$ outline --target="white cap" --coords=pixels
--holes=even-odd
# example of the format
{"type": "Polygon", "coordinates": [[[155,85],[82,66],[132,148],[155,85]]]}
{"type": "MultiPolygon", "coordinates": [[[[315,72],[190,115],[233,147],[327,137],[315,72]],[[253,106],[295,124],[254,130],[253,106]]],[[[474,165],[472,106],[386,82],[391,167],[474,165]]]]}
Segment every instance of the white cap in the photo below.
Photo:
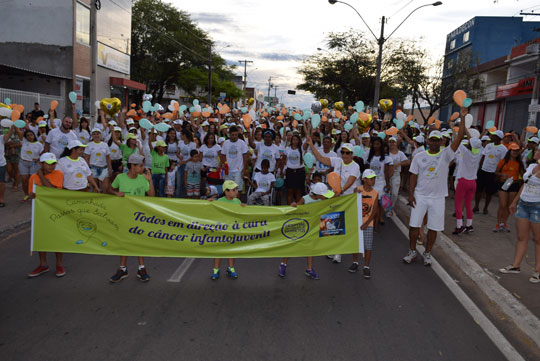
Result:
{"type": "Polygon", "coordinates": [[[133,127],[130,127],[128,130],[128,132],[132,132],[130,131],[135,130],[136,132],[137,128],[133,127]]]}
{"type": "Polygon", "coordinates": [[[423,136],[424,135],[419,135],[415,137],[413,137],[413,140],[417,142],[417,143],[424,144],[425,140],[423,136]]]}
{"type": "Polygon", "coordinates": [[[126,121],[126,124],[134,124],[134,120],[132,118],[128,118],[126,121]]]}
{"type": "Polygon", "coordinates": [[[47,122],[43,120],[38,122],[38,127],[43,127],[47,126],[47,122]]]}
{"type": "Polygon", "coordinates": [[[182,125],[182,120],[178,119],[176,120],[174,120],[173,123],[174,124],[182,125]]]}
{"type": "Polygon", "coordinates": [[[440,131],[434,130],[436,131],[433,131],[429,133],[429,137],[427,138],[437,138],[441,139],[442,137],[442,135],[440,131]]]}
{"type": "Polygon", "coordinates": [[[376,173],[371,169],[366,169],[362,174],[362,178],[372,178],[376,177],[376,173]]]}
{"type": "Polygon", "coordinates": [[[209,126],[209,122],[206,120],[200,125],[203,126],[209,126]]]}
{"type": "Polygon", "coordinates": [[[115,131],[122,131],[122,129],[120,127],[116,126],[112,129],[115,131]]]}
{"type": "Polygon", "coordinates": [[[388,140],[388,141],[392,141],[397,142],[397,138],[395,136],[391,136],[388,140]]]}
{"type": "Polygon", "coordinates": [[[469,142],[470,142],[471,147],[474,149],[478,149],[482,147],[482,144],[480,139],[476,138],[471,138],[469,142]]]}
{"type": "Polygon", "coordinates": [[[112,120],[108,122],[108,125],[117,126],[117,125],[116,121],[112,120]]]}
{"type": "Polygon", "coordinates": [[[51,153],[43,153],[40,157],[40,162],[45,162],[48,164],[56,163],[57,161],[55,154],[51,153]]]}
{"type": "Polygon", "coordinates": [[[370,138],[370,137],[369,133],[365,132],[367,133],[363,133],[361,137],[364,138],[370,138]]]}
{"type": "Polygon", "coordinates": [[[346,143],[342,144],[342,149],[346,149],[352,152],[354,152],[354,146],[350,143],[346,143]]]}
{"type": "Polygon", "coordinates": [[[463,139],[461,143],[461,144],[465,145],[469,144],[469,141],[467,139],[463,139]]]}
{"type": "Polygon", "coordinates": [[[70,140],[68,143],[67,149],[68,148],[70,150],[76,147],[86,147],[88,146],[83,144],[78,140],[70,140]]]}
{"type": "Polygon", "coordinates": [[[532,137],[528,139],[528,142],[534,142],[536,144],[540,143],[539,142],[539,138],[537,137],[532,137]]]}
{"type": "Polygon", "coordinates": [[[491,134],[496,136],[500,138],[501,139],[505,138],[504,137],[504,133],[500,130],[496,130],[495,132],[490,132],[491,134]]]}
{"type": "Polygon", "coordinates": [[[329,190],[325,183],[320,182],[312,185],[310,189],[311,193],[315,194],[316,195],[321,195],[326,197],[327,198],[331,198],[333,197],[335,193],[333,191],[329,190]]]}
{"type": "Polygon", "coordinates": [[[93,128],[91,132],[92,133],[97,132],[101,133],[101,130],[98,128],[93,128]]]}
{"type": "Polygon", "coordinates": [[[490,141],[490,137],[486,135],[485,135],[481,137],[481,141],[490,141]]]}
{"type": "Polygon", "coordinates": [[[218,140],[218,143],[222,143],[226,140],[225,139],[224,137],[220,137],[218,140]]]}

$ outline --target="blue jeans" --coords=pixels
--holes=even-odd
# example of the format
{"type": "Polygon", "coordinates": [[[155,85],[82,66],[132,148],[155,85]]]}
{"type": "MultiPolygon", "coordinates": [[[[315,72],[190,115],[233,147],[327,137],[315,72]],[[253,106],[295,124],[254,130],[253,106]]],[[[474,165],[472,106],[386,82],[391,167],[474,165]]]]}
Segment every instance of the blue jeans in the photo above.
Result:
{"type": "Polygon", "coordinates": [[[161,197],[165,197],[165,174],[152,174],[152,180],[154,187],[155,192],[157,197],[158,190],[159,192],[159,196],[161,197]]]}
{"type": "Polygon", "coordinates": [[[176,193],[176,197],[178,198],[182,198],[184,185],[184,174],[186,166],[185,164],[180,166],[179,165],[177,172],[177,180],[176,184],[177,186],[176,193]]]}

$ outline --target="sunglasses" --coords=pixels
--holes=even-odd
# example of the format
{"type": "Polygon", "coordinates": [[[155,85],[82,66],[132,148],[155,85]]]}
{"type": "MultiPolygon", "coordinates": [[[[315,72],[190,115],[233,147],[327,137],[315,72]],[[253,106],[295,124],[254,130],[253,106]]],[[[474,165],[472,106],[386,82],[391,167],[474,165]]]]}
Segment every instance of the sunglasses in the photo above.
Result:
{"type": "Polygon", "coordinates": [[[351,154],[354,152],[347,151],[343,151],[342,149],[341,154],[351,154]]]}

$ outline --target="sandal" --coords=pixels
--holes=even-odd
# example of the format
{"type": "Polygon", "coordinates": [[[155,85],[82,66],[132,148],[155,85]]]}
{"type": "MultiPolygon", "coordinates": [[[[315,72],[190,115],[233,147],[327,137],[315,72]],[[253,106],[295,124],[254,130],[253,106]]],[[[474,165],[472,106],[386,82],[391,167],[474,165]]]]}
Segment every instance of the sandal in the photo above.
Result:
{"type": "Polygon", "coordinates": [[[529,282],[534,283],[540,283],[540,273],[538,272],[534,272],[529,279],[529,282]]]}

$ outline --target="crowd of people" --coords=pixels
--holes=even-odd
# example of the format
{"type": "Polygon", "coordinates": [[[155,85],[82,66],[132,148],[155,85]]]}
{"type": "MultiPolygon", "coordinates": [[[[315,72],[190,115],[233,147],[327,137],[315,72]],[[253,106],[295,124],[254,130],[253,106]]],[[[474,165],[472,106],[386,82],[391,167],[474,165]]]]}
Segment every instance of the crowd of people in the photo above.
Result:
{"type": "MultiPolygon", "coordinates": [[[[538,136],[512,132],[504,133],[499,129],[466,128],[464,118],[468,110],[462,109],[460,117],[443,128],[438,122],[423,126],[411,120],[397,129],[389,114],[374,114],[368,128],[348,121],[355,110],[322,110],[323,120],[315,126],[309,119],[300,119],[284,109],[269,109],[261,112],[246,124],[243,110],[235,109],[223,114],[217,107],[205,116],[189,110],[171,113],[157,112],[145,113],[135,105],[122,109],[116,117],[106,116],[101,109],[95,122],[83,117],[58,119],[55,111],[42,112],[36,102],[35,109],[24,116],[26,127],[9,126],[0,138],[0,207],[5,207],[4,196],[6,182],[14,192],[22,187],[25,202],[33,198],[35,185],[112,194],[120,197],[130,195],[216,200],[247,205],[287,205],[296,206],[356,192],[362,194],[363,223],[361,227],[365,244],[363,274],[366,279],[371,277],[370,261],[375,233],[392,213],[400,192],[409,193],[410,217],[410,248],[403,261],[409,264],[417,258],[416,244],[425,244],[424,265],[432,264],[431,252],[438,233],[444,230],[445,200],[450,191],[454,196],[456,223],[453,235],[472,233],[474,213],[479,212],[484,192],[483,214],[488,214],[491,197],[497,193],[499,201],[493,232],[509,232],[508,219],[514,212],[517,219],[517,245],[513,263],[499,270],[503,273],[518,273],[532,232],[536,249],[536,269],[529,282],[540,283],[540,156],[538,136]],[[331,174],[339,175],[339,191],[328,187],[331,174]],[[166,131],[157,130],[158,123],[167,123],[166,131]]],[[[110,280],[117,283],[128,276],[126,257],[121,257],[119,268],[110,280]]],[[[34,277],[49,271],[46,255],[40,251],[40,265],[28,275],[34,277]]],[[[143,258],[139,257],[137,276],[142,281],[149,281],[143,258]]],[[[313,257],[308,257],[305,275],[313,279],[319,279],[313,267],[313,257]]],[[[66,275],[61,253],[57,253],[56,276],[66,275]]],[[[233,278],[239,277],[232,259],[228,259],[227,274],[233,278]]],[[[356,272],[360,268],[358,255],[353,255],[349,272],[356,272]]],[[[215,259],[211,279],[219,279],[220,259],[215,259]]],[[[284,258],[279,267],[279,276],[285,277],[288,258],[284,258]]],[[[341,263],[342,255],[329,255],[333,263],[341,263]]]]}

